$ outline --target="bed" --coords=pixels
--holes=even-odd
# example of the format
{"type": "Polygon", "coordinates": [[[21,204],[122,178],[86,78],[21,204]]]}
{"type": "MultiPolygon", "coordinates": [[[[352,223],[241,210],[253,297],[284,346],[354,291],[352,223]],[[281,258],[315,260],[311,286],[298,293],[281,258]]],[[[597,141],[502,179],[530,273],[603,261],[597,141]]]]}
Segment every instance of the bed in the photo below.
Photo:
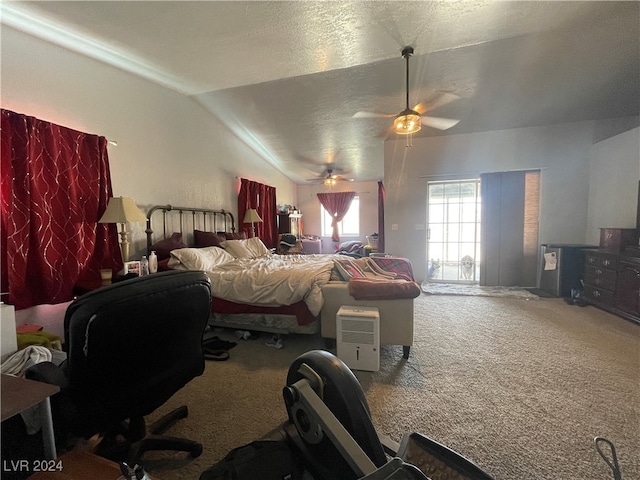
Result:
{"type": "Polygon", "coordinates": [[[213,326],[283,334],[294,333],[313,334],[319,332],[319,316],[323,301],[321,287],[329,281],[333,264],[333,255],[277,255],[272,253],[257,239],[248,239],[236,231],[234,216],[229,211],[167,205],[158,205],[150,208],[147,214],[147,252],[155,251],[158,256],[160,269],[194,269],[205,270],[212,282],[212,311],[209,324],[213,326]]]}

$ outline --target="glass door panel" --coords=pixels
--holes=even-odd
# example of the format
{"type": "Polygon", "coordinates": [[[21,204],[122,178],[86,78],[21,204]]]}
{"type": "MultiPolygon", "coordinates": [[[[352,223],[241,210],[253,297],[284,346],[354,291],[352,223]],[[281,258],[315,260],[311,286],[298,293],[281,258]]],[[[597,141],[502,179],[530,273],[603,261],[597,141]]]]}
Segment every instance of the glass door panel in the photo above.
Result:
{"type": "Polygon", "coordinates": [[[436,181],[428,183],[427,208],[428,215],[427,222],[428,227],[427,246],[427,280],[433,282],[454,282],[479,283],[480,255],[480,190],[479,179],[457,181],[436,181]]]}

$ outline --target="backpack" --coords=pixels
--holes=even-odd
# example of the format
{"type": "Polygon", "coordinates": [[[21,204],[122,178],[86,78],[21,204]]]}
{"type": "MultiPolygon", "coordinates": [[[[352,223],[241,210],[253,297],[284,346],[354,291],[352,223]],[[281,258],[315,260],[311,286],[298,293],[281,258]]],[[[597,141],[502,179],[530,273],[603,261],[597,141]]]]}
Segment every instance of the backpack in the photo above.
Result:
{"type": "Polygon", "coordinates": [[[199,480],[301,480],[303,472],[302,464],[293,454],[285,441],[265,440],[263,441],[255,441],[232,450],[220,461],[202,473],[199,480]]]}

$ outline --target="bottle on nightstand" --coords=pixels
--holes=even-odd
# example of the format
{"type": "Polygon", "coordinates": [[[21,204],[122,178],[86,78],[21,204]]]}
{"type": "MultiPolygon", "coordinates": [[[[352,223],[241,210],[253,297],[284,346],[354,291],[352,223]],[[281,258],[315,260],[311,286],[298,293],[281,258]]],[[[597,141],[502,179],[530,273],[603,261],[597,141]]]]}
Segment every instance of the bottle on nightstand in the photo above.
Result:
{"type": "Polygon", "coordinates": [[[140,276],[145,276],[149,275],[149,262],[146,256],[142,256],[140,263],[140,276]]]}
{"type": "Polygon", "coordinates": [[[152,274],[157,272],[158,270],[158,264],[157,255],[155,251],[151,251],[148,261],[149,261],[149,273],[152,274]]]}

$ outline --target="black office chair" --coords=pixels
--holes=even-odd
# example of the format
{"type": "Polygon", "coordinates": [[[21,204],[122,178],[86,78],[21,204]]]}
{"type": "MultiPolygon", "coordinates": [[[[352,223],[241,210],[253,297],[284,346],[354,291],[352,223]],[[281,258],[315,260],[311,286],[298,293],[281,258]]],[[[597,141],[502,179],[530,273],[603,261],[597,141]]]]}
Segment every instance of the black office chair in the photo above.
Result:
{"type": "Polygon", "coordinates": [[[202,338],[210,312],[210,283],[204,272],[188,271],[170,271],[124,281],[89,293],[77,299],[67,309],[64,322],[65,347],[68,357],[60,367],[45,362],[31,367],[26,374],[28,378],[58,384],[62,391],[51,399],[57,440],[69,434],[87,438],[97,433],[105,434],[103,445],[120,434],[126,442],[112,443],[118,453],[104,456],[135,463],[146,450],[172,450],[189,452],[193,458],[201,454],[202,445],[194,441],[160,435],[170,426],[188,413],[186,406],[180,407],[150,426],[147,435],[144,417],[165,403],[171,396],[204,370],[202,338]]]}

